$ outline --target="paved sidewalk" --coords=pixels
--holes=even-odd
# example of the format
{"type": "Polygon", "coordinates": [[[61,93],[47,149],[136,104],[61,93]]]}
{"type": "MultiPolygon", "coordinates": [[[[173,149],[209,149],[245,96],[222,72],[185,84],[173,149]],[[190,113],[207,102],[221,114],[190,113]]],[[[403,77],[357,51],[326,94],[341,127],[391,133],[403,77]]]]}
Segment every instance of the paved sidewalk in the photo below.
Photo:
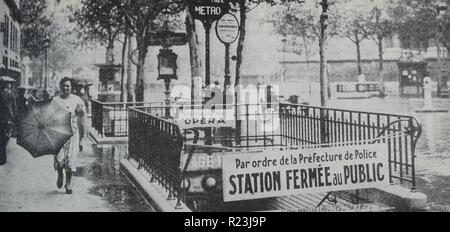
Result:
{"type": "Polygon", "coordinates": [[[8,161],[6,165],[0,166],[0,212],[7,211],[31,211],[58,212],[63,211],[90,212],[153,211],[151,207],[145,202],[141,196],[119,171],[119,162],[121,154],[116,153],[114,148],[100,148],[90,142],[85,145],[85,151],[79,154],[77,173],[73,180],[74,195],[66,195],[64,189],[56,189],[56,173],[53,169],[53,156],[34,158],[26,151],[16,144],[16,139],[11,139],[7,147],[8,161]]]}

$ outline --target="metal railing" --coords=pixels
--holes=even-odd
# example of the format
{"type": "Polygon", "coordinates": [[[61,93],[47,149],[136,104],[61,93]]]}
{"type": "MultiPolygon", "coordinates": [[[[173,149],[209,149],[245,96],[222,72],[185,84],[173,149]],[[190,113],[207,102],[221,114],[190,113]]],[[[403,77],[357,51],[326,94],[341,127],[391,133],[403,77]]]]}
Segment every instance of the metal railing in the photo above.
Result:
{"type": "Polygon", "coordinates": [[[100,136],[109,137],[124,137],[128,136],[128,116],[127,109],[132,106],[162,106],[167,103],[161,102],[130,102],[126,103],[112,102],[102,102],[94,99],[91,101],[92,109],[92,127],[98,132],[100,136]]]}
{"type": "Polygon", "coordinates": [[[130,107],[128,112],[129,116],[129,157],[139,163],[137,168],[144,168],[151,176],[151,181],[159,183],[169,194],[168,200],[177,200],[178,206],[183,196],[183,191],[180,190],[181,179],[180,164],[180,156],[183,144],[183,138],[179,127],[175,124],[136,108],[130,107]]]}
{"type": "MultiPolygon", "coordinates": [[[[234,105],[234,118],[236,126],[228,128],[220,128],[212,129],[210,138],[213,145],[206,145],[207,137],[206,128],[188,129],[181,129],[174,119],[167,116],[168,106],[129,107],[129,157],[135,160],[152,175],[152,180],[156,181],[170,193],[168,198],[181,200],[194,199],[195,205],[201,205],[205,202],[222,198],[215,196],[187,196],[188,192],[181,185],[191,158],[187,158],[184,169],[180,165],[180,159],[183,154],[205,153],[210,156],[214,153],[225,153],[229,150],[262,149],[274,147],[305,146],[311,145],[342,146],[368,144],[382,142],[388,145],[389,171],[389,179],[391,183],[409,184],[412,190],[416,190],[415,165],[415,148],[422,131],[420,123],[413,116],[335,109],[293,104],[268,104],[264,105],[234,105]]],[[[176,115],[176,110],[172,109],[171,113],[176,115]]]]}
{"type": "Polygon", "coordinates": [[[397,180],[402,184],[410,181],[412,190],[416,190],[415,167],[415,148],[422,131],[421,126],[417,119],[411,116],[346,110],[289,104],[280,104],[280,110],[281,130],[283,146],[291,146],[317,144],[330,144],[330,146],[341,146],[356,145],[380,142],[386,143],[388,147],[389,167],[389,175],[391,183],[397,180]]]}

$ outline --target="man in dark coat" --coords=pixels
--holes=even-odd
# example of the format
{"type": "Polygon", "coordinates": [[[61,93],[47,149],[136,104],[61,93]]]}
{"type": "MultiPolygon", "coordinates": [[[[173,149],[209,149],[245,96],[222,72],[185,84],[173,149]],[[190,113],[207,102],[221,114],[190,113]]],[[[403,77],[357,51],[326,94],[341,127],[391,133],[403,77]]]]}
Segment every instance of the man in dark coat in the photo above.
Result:
{"type": "Polygon", "coordinates": [[[7,83],[0,83],[0,88],[1,86],[0,93],[0,165],[4,165],[7,161],[6,152],[6,148],[10,135],[11,137],[12,129],[14,124],[16,112],[16,101],[15,96],[11,89],[11,84],[7,83]]]}

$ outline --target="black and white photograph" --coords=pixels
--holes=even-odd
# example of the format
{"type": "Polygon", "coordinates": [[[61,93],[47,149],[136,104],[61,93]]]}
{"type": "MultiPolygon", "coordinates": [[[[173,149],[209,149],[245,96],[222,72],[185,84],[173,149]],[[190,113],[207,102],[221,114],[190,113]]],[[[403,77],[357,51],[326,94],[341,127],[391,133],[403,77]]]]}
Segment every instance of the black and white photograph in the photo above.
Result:
{"type": "Polygon", "coordinates": [[[254,217],[227,217],[227,221],[189,214],[174,223],[191,230],[225,228],[261,229],[271,221],[263,213],[364,212],[450,212],[450,0],[0,0],[0,171],[0,212],[184,212],[262,213],[254,217]]]}

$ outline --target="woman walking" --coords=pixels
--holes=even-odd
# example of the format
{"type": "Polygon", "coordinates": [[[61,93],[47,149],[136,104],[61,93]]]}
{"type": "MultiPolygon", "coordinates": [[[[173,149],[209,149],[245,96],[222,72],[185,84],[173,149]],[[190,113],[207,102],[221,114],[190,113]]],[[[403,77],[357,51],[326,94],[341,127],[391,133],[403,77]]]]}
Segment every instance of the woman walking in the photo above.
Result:
{"type": "Polygon", "coordinates": [[[86,131],[86,124],[78,124],[78,121],[83,121],[86,116],[86,110],[83,101],[77,96],[71,93],[72,89],[72,83],[70,78],[65,77],[59,82],[61,93],[52,100],[57,103],[71,113],[71,124],[73,135],[60,151],[54,157],[54,167],[58,174],[57,183],[57,188],[62,188],[64,179],[64,171],[65,169],[66,179],[65,187],[67,195],[73,193],[71,182],[72,178],[72,174],[76,169],[76,161],[79,150],[79,131],[86,131]]]}

